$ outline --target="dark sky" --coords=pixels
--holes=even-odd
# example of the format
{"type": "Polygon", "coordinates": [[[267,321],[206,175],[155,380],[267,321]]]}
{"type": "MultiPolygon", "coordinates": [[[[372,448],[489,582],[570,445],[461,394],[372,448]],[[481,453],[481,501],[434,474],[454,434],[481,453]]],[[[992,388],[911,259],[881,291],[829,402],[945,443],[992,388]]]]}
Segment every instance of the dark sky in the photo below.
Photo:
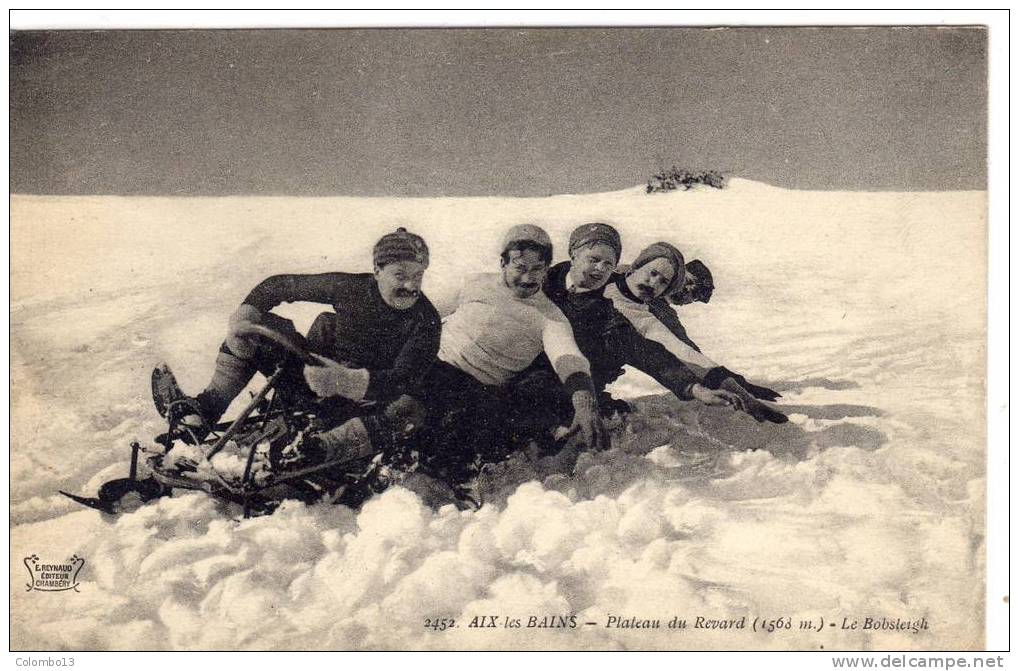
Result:
{"type": "Polygon", "coordinates": [[[984,189],[986,177],[986,31],[978,28],[838,28],[166,31],[11,32],[11,185],[14,192],[71,194],[526,195],[613,190],[642,183],[660,167],[708,168],[781,186],[808,189],[891,190],[984,189]]]}

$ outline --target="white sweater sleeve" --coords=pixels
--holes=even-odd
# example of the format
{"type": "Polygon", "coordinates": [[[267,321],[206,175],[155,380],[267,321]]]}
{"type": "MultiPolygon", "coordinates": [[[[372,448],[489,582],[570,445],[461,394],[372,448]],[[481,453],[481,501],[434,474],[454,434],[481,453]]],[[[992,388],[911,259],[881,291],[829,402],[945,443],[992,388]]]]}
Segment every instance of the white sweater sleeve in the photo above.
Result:
{"type": "Polygon", "coordinates": [[[429,292],[429,298],[443,320],[450,316],[459,307],[465,288],[463,284],[458,287],[439,292],[434,295],[429,292]]]}
{"type": "Polygon", "coordinates": [[[590,375],[590,365],[577,346],[572,329],[567,319],[559,313],[550,315],[545,318],[542,333],[542,338],[544,350],[559,378],[564,382],[572,375],[576,373],[582,373],[590,375]]]}

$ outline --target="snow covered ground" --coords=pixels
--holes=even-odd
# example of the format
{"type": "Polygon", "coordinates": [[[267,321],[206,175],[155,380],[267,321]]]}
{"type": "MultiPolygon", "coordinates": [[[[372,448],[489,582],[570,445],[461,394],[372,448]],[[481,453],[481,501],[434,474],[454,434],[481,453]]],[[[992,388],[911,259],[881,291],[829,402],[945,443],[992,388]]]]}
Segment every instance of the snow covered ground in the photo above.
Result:
{"type": "MultiPolygon", "coordinates": [[[[983,643],[985,436],[984,431],[985,193],[849,193],[789,191],[738,179],[727,189],[646,195],[639,189],[602,194],[524,199],[469,199],[12,197],[11,647],[15,648],[124,649],[598,648],[603,649],[978,649],[983,643]],[[230,312],[257,281],[274,272],[368,271],[372,242],[400,224],[426,236],[433,253],[424,289],[439,307],[447,306],[465,272],[496,269],[497,240],[508,225],[531,220],[549,229],[562,259],[569,230],[593,219],[612,222],[623,232],[625,261],[659,238],[710,264],[718,287],[710,304],[682,308],[682,319],[705,352],[753,380],[780,389],[793,421],[780,427],[669,398],[650,379],[631,371],[617,386],[617,393],[639,400],[641,411],[611,452],[581,459],[575,478],[543,477],[519,459],[502,466],[488,485],[490,503],[477,512],[429,509],[407,489],[390,489],[356,513],[341,507],[289,505],[271,517],[239,521],[237,513],[197,494],[181,495],[112,520],[74,505],[55,490],[94,493],[100,482],[126,473],[129,441],[155,434],[161,424],[149,401],[148,374],[155,363],[166,360],[189,392],[205,385],[230,312]],[[26,591],[23,558],[34,553],[46,560],[85,557],[80,593],[26,591]],[[928,621],[920,632],[863,629],[866,617],[928,621]],[[530,616],[576,615],[577,628],[525,628],[530,616]],[[694,628],[696,618],[747,618],[746,630],[694,628]],[[612,616],[661,621],[661,630],[606,627],[612,616]],[[792,620],[790,630],[751,632],[754,617],[792,620]],[[443,633],[424,628],[426,619],[454,617],[458,626],[443,633]],[[499,629],[468,628],[474,615],[499,615],[499,629]],[[800,630],[799,621],[824,617],[822,632],[800,630]],[[501,628],[503,617],[521,618],[524,629],[501,628]],[[667,629],[673,616],[687,620],[687,629],[667,629]]],[[[282,311],[306,327],[319,308],[297,304],[282,311]]]]}

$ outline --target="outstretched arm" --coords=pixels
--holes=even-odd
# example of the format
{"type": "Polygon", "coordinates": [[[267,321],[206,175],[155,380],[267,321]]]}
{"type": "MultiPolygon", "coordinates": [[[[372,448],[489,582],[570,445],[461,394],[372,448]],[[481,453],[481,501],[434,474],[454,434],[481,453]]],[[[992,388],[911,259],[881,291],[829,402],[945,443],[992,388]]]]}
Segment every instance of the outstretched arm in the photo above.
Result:
{"type": "MultiPolygon", "coordinates": [[[[657,299],[648,304],[649,312],[677,339],[697,352],[701,352],[700,348],[690,338],[675,311],[664,299],[657,299]]],[[[724,367],[719,366],[705,373],[704,384],[712,389],[718,389],[721,383],[726,377],[730,377],[755,397],[759,399],[773,401],[780,397],[780,394],[772,389],[750,383],[746,378],[724,367]]]]}
{"type": "MultiPolygon", "coordinates": [[[[633,328],[625,317],[621,315],[613,323],[613,327],[607,336],[611,339],[610,346],[617,347],[624,353],[627,363],[650,375],[683,400],[693,398],[709,405],[728,404],[737,410],[746,412],[759,421],[786,422],[787,418],[782,414],[763,405],[731,378],[723,377],[716,381],[706,381],[689,366],[678,358],[661,343],[644,337],[633,328]]],[[[707,377],[717,377],[717,368],[707,372],[707,377]]]]}
{"type": "Polygon", "coordinates": [[[243,359],[252,359],[256,354],[256,345],[244,334],[250,324],[262,325],[284,334],[297,333],[292,322],[271,312],[272,308],[285,302],[309,301],[334,305],[338,293],[349,280],[350,275],[343,273],[324,273],[312,275],[275,275],[264,280],[251,290],[242,303],[230,316],[225,343],[232,353],[243,359]]]}
{"type": "Polygon", "coordinates": [[[710,370],[717,368],[718,364],[674,335],[669,329],[650,312],[640,312],[626,313],[625,317],[639,334],[645,338],[660,344],[671,354],[685,365],[697,376],[699,380],[703,380],[710,370]]]}
{"type": "Polygon", "coordinates": [[[712,388],[722,388],[726,380],[730,380],[758,399],[770,401],[775,401],[782,395],[778,392],[769,388],[751,383],[743,376],[732,371],[724,367],[718,367],[710,371],[705,377],[704,384],[712,388]]]}
{"type": "Polygon", "coordinates": [[[289,274],[271,276],[260,283],[248,294],[243,303],[254,307],[263,312],[267,312],[283,302],[314,302],[332,305],[336,302],[337,293],[349,281],[350,275],[343,273],[322,273],[309,275],[289,274]]]}
{"type": "Polygon", "coordinates": [[[701,352],[700,347],[693,342],[679,318],[676,312],[664,298],[659,297],[648,304],[649,311],[656,318],[678,339],[696,351],[701,352]]]}
{"type": "MultiPolygon", "coordinates": [[[[651,309],[646,313],[627,315],[639,332],[649,339],[662,344],[667,350],[686,365],[696,374],[703,385],[712,389],[722,389],[724,381],[729,380],[756,398],[773,401],[781,395],[771,389],[749,383],[745,378],[718,364],[692,346],[692,341],[684,341],[655,314],[655,310],[651,309]]],[[[671,308],[665,307],[669,312],[675,315],[671,308]]]]}
{"type": "Polygon", "coordinates": [[[560,313],[545,319],[542,332],[543,346],[553,368],[562,381],[571,400],[574,410],[574,418],[568,433],[581,433],[585,442],[591,449],[606,449],[609,445],[609,438],[600,418],[588,361],[583,355],[576,344],[572,329],[564,316],[560,313]]]}
{"type": "Polygon", "coordinates": [[[685,400],[691,398],[691,388],[700,382],[700,378],[687,366],[665,348],[662,344],[646,338],[639,333],[624,316],[617,314],[609,321],[604,336],[608,350],[617,354],[620,360],[648,374],[678,397],[685,400]]]}
{"type": "Polygon", "coordinates": [[[710,405],[729,404],[742,411],[744,406],[740,399],[730,394],[711,390],[702,385],[697,375],[687,366],[665,348],[662,344],[646,338],[639,334],[626,318],[618,314],[610,322],[605,334],[607,346],[613,351],[618,352],[626,363],[649,375],[668,389],[679,398],[684,400],[695,399],[710,405]]]}

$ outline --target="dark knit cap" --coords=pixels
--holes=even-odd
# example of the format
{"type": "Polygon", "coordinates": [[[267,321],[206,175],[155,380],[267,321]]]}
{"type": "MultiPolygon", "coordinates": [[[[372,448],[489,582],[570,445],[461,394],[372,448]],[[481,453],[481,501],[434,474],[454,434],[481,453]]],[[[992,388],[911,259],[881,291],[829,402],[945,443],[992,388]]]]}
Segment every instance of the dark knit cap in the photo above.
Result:
{"type": "Polygon", "coordinates": [[[427,266],[429,262],[429,250],[424,240],[418,235],[408,232],[404,227],[400,227],[395,232],[384,235],[375,245],[373,249],[373,260],[375,265],[380,268],[390,263],[408,261],[416,262],[427,266]]]}
{"type": "Polygon", "coordinates": [[[659,241],[652,244],[641,251],[631,265],[629,273],[658,258],[665,258],[672,265],[674,272],[673,279],[662,294],[667,296],[683,285],[685,269],[685,263],[682,253],[674,246],[666,242],[659,241]]]}
{"type": "Polygon", "coordinates": [[[622,248],[620,236],[617,230],[608,224],[596,222],[585,224],[575,229],[571,234],[569,240],[568,252],[571,256],[575,250],[587,245],[599,243],[604,244],[612,248],[615,252],[617,262],[621,256],[622,248]]]}

